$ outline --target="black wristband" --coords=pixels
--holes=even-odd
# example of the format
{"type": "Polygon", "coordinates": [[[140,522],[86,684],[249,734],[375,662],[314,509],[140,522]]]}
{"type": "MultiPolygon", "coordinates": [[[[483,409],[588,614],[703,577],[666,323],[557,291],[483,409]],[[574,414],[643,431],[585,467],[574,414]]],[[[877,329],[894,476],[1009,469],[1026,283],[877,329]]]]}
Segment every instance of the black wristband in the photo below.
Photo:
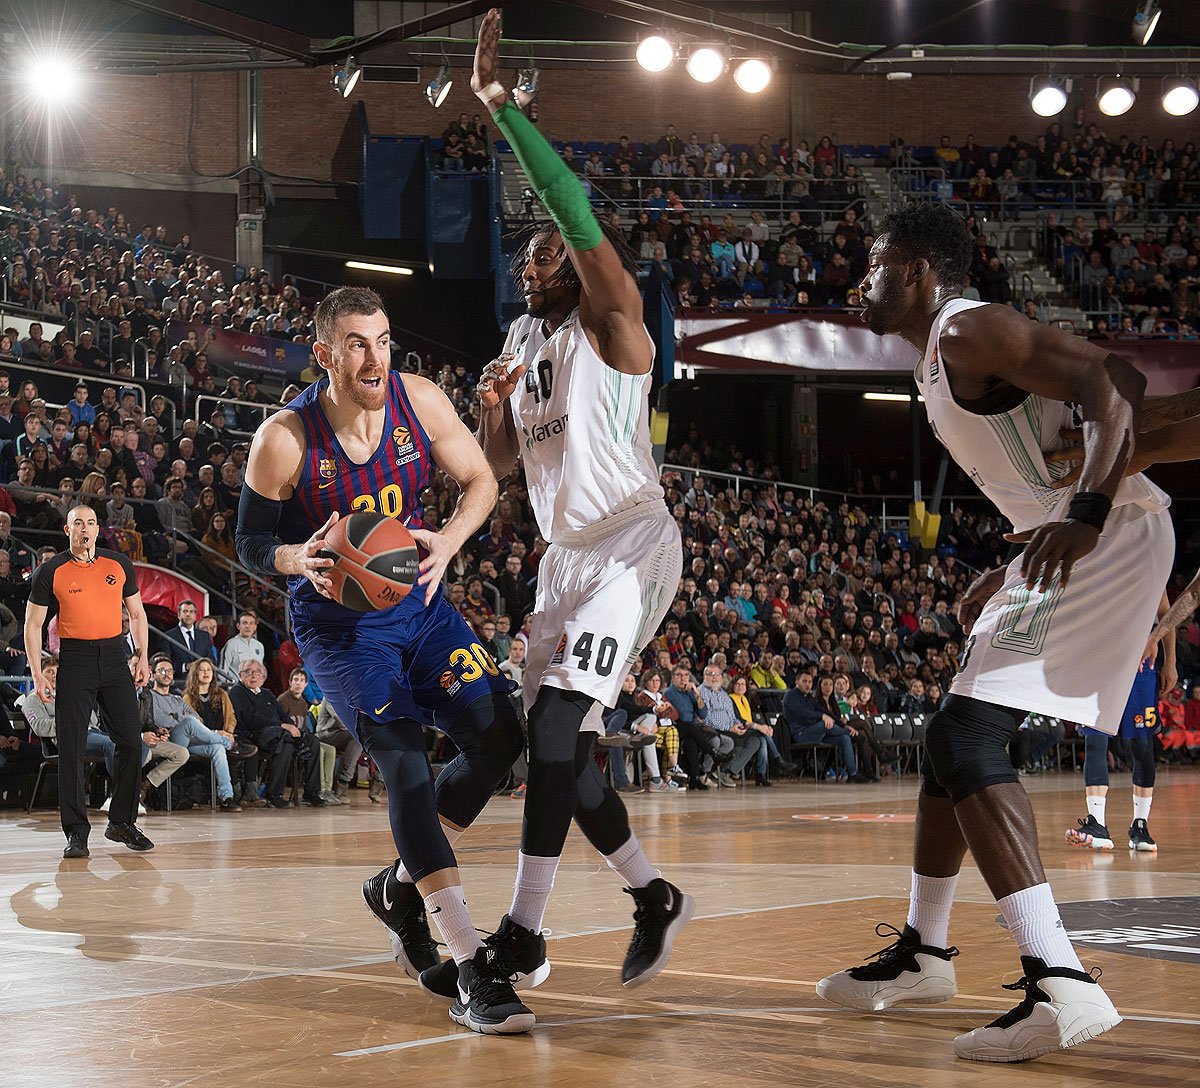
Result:
{"type": "Polygon", "coordinates": [[[1090,492],[1080,492],[1075,495],[1069,504],[1067,515],[1068,520],[1077,520],[1093,526],[1099,531],[1103,531],[1107,517],[1112,507],[1112,500],[1102,493],[1090,492]]]}

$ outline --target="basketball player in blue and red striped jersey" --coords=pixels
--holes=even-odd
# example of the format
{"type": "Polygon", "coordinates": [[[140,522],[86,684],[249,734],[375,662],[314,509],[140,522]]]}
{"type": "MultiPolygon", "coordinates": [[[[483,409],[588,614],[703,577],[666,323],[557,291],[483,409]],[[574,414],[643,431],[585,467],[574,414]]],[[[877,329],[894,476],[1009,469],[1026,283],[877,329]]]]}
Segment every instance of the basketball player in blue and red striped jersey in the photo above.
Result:
{"type": "Polygon", "coordinates": [[[324,298],[317,307],[315,356],[327,374],[260,427],[253,439],[239,511],[236,548],[245,565],[269,575],[288,575],[293,633],[307,668],[344,722],[352,723],[387,785],[391,825],[400,858],[362,887],[367,906],[390,930],[396,959],[413,978],[440,961],[425,918],[431,913],[458,967],[460,1002],[451,1009],[457,1021],[485,1034],[528,1032],[535,1018],[514,994],[506,964],[480,941],[467,909],[451,843],[473,822],[523,747],[523,734],[508,698],[510,683],[442,592],[441,579],[450,561],[495,505],[498,485],[479,446],[440,389],[422,377],[390,371],[389,320],[377,293],[343,286],[324,298]],[[417,585],[398,605],[383,611],[360,613],[333,600],[324,537],[338,517],[361,509],[402,519],[414,535],[422,555],[417,585]],[[424,526],[420,498],[440,467],[463,489],[456,511],[437,532],[424,526]],[[423,731],[430,724],[451,736],[461,753],[432,782],[423,731]]]}

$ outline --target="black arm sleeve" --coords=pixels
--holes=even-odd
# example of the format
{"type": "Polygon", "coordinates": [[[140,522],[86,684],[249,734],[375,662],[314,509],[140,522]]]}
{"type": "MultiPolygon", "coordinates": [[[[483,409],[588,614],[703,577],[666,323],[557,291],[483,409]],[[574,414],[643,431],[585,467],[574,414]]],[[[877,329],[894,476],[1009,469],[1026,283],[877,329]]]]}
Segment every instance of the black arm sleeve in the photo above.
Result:
{"type": "Polygon", "coordinates": [[[260,495],[247,485],[243,485],[240,495],[236,539],[236,549],[239,560],[247,567],[256,572],[270,576],[278,575],[275,565],[275,554],[281,544],[276,535],[282,512],[282,502],[275,500],[270,500],[260,495]]]}

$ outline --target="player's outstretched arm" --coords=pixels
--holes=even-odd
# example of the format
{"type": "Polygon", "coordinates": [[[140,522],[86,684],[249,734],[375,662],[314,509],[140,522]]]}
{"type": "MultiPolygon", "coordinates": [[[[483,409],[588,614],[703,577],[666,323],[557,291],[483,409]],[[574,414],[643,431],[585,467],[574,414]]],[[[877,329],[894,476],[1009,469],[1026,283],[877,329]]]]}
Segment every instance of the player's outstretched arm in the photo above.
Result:
{"type": "Polygon", "coordinates": [[[499,80],[500,11],[492,8],[481,23],[471,83],[473,91],[488,108],[497,127],[506,137],[531,183],[556,224],[582,284],[580,310],[583,324],[597,339],[605,364],[623,373],[646,374],[652,368],[653,352],[642,326],[642,303],[637,284],[600,228],[581,183],[519,109],[509,101],[499,80]]]}
{"type": "Polygon", "coordinates": [[[496,478],[478,442],[456,413],[450,401],[436,385],[416,375],[404,375],[405,388],[429,440],[434,463],[449,475],[461,487],[461,495],[455,511],[438,532],[418,529],[412,530],[413,535],[430,553],[420,564],[421,573],[416,584],[426,587],[426,604],[430,603],[437,591],[446,568],[465,542],[478,530],[495,506],[499,494],[496,478]]]}
{"type": "Polygon", "coordinates": [[[338,517],[337,512],[304,544],[284,545],[277,536],[283,501],[290,498],[305,450],[302,428],[293,412],[284,412],[270,418],[255,433],[247,463],[245,484],[241,492],[235,541],[238,557],[244,565],[261,574],[304,575],[321,594],[332,598],[332,583],[323,572],[335,562],[322,556],[324,537],[338,517]]]}
{"type": "Polygon", "coordinates": [[[1066,520],[1038,528],[1022,556],[1022,571],[1031,590],[1039,581],[1044,592],[1058,575],[1065,584],[1075,563],[1095,547],[1117,489],[1132,457],[1146,378],[1126,360],[1067,332],[1029,322],[1007,307],[991,306],[968,310],[952,316],[943,329],[941,341],[944,359],[954,364],[956,370],[982,381],[998,379],[1031,393],[1080,404],[1084,418],[1083,437],[1085,456],[1077,493],[1070,505],[1066,520]]]}
{"type": "Polygon", "coordinates": [[[1187,420],[1200,415],[1200,387],[1173,394],[1144,398],[1140,420],[1140,430],[1146,432],[1187,420]]]}

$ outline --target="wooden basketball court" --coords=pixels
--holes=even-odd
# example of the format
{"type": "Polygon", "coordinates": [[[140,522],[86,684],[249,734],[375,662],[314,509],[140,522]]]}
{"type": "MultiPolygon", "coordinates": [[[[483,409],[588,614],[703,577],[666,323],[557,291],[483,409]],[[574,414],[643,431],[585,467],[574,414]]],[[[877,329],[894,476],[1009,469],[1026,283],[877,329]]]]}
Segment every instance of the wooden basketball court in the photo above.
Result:
{"type": "MultiPolygon", "coordinates": [[[[385,934],[361,903],[359,883],[394,856],[384,810],[357,793],[351,806],[336,809],[152,815],[142,822],[159,849],[142,857],[105,842],[97,813],[90,861],[63,861],[56,813],[0,817],[0,1003],[6,1088],[30,1086],[360,1086],[569,1085],[573,1088],[644,1084],[889,1086],[901,1085],[1163,1086],[1200,1083],[1200,771],[1161,772],[1151,822],[1160,854],[1098,853],[1065,846],[1062,833],[1083,811],[1081,777],[1062,774],[1027,780],[1039,818],[1044,860],[1070,930],[1088,937],[1080,958],[1104,970],[1104,984],[1127,1019],[1116,1031],[1076,1050],[1013,1068],[956,1061],[951,1038],[1014,1005],[1019,996],[999,988],[1019,975],[1017,955],[975,870],[964,872],[951,933],[961,994],[950,1004],[870,1016],[825,1005],[812,992],[816,979],[890,943],[871,932],[876,921],[904,923],[916,778],[874,786],[792,786],[629,799],[636,830],[664,874],[696,895],[697,913],[665,974],[642,990],[622,992],[617,972],[629,934],[632,906],[617,880],[573,832],[547,919],[553,971],[546,985],[526,996],[540,1023],[529,1037],[481,1037],[459,1027],[392,964],[385,934]]],[[[493,927],[509,905],[521,803],[497,797],[458,851],[478,924],[493,927]]],[[[1124,830],[1131,808],[1127,782],[1109,794],[1109,827],[1124,830]]]]}

